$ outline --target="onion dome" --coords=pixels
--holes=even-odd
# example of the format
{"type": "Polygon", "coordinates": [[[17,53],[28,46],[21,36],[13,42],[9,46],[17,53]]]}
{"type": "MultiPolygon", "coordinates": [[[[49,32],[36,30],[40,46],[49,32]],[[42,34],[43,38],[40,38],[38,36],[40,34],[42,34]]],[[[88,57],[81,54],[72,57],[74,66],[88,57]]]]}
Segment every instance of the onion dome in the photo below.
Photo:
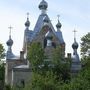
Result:
{"type": "Polygon", "coordinates": [[[44,0],[42,0],[39,5],[39,8],[40,10],[45,9],[46,10],[48,6],[48,3],[44,0]]]}
{"type": "Polygon", "coordinates": [[[77,44],[76,39],[72,45],[72,48],[75,49],[79,48],[78,47],[78,42],[77,44]]]}
{"type": "Polygon", "coordinates": [[[25,26],[28,27],[30,26],[30,22],[28,17],[26,23],[25,21],[25,26]]]}
{"type": "Polygon", "coordinates": [[[52,34],[50,30],[46,33],[45,37],[48,39],[52,39],[52,34]]]}
{"type": "Polygon", "coordinates": [[[59,20],[58,19],[58,23],[56,25],[57,28],[61,28],[62,25],[61,24],[59,20]]]}
{"type": "Polygon", "coordinates": [[[44,24],[45,23],[49,23],[49,21],[48,17],[45,16],[43,19],[44,24]]]}
{"type": "Polygon", "coordinates": [[[7,42],[6,41],[7,46],[12,46],[13,44],[13,39],[12,41],[11,36],[7,42]]]}

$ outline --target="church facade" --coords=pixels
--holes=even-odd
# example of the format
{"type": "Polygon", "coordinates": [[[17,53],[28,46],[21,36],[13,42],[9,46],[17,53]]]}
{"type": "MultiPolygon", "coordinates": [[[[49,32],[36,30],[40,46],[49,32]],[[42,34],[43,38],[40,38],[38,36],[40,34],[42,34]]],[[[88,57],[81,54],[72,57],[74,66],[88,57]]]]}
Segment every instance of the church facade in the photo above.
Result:
{"type": "MultiPolygon", "coordinates": [[[[6,61],[5,78],[5,80],[6,84],[15,85],[18,87],[22,87],[22,83],[23,85],[29,81],[30,76],[32,76],[32,72],[31,70],[30,63],[27,59],[28,45],[29,45],[34,42],[38,42],[41,43],[42,47],[43,49],[44,47],[45,53],[48,57],[50,59],[52,58],[50,57],[52,53],[53,48],[55,48],[59,46],[62,48],[62,54],[65,59],[65,44],[66,46],[62,33],[61,28],[62,26],[59,20],[59,17],[56,25],[57,30],[55,30],[53,26],[47,13],[46,12],[48,7],[48,3],[44,0],[42,0],[39,5],[38,7],[41,11],[41,14],[40,14],[33,30],[29,30],[30,25],[29,16],[27,16],[27,19],[25,23],[25,27],[26,27],[24,32],[23,49],[24,50],[20,51],[20,56],[15,56],[12,51],[13,39],[12,41],[11,34],[9,36],[9,40],[7,41],[8,51],[7,49],[6,61]]],[[[79,57],[77,52],[78,44],[76,41],[76,37],[74,37],[74,42],[72,46],[73,50],[74,50],[72,58],[71,56],[69,57],[73,59],[72,60],[71,70],[72,72],[76,72],[80,70],[81,66],[79,57]]]]}

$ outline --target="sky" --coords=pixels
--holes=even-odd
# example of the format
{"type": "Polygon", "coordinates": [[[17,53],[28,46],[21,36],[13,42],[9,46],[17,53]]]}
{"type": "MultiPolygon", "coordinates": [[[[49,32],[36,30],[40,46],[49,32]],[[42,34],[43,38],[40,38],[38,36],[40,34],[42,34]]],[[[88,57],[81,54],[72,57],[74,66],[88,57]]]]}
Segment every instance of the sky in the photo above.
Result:
{"type": "MultiPolygon", "coordinates": [[[[72,53],[73,51],[71,46],[72,46],[74,34],[73,33],[74,28],[77,31],[76,36],[77,41],[79,45],[79,47],[78,51],[80,55],[80,46],[81,40],[80,42],[81,37],[89,32],[90,32],[90,0],[45,0],[48,2],[48,6],[47,13],[50,18],[51,21],[56,31],[57,17],[57,15],[60,15],[60,21],[62,25],[61,32],[62,30],[64,40],[66,44],[66,53],[72,53]]],[[[11,35],[12,35],[12,40],[13,38],[14,43],[12,47],[12,49],[14,54],[18,55],[20,51],[21,51],[23,46],[23,42],[25,26],[24,24],[26,20],[27,14],[28,11],[30,15],[29,14],[30,26],[30,30],[33,30],[34,27],[38,18],[41,13],[41,12],[38,8],[38,6],[41,1],[42,0],[0,0],[0,43],[2,43],[6,51],[7,51],[7,47],[6,42],[8,40],[9,36],[9,28],[7,28],[11,25],[13,27],[11,35]]]]}

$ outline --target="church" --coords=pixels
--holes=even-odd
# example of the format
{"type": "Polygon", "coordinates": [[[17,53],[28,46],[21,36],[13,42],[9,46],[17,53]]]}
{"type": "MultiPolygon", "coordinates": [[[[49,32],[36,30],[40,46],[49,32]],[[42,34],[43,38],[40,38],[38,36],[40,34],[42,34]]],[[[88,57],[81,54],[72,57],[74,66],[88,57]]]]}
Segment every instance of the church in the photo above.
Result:
{"type": "MultiPolygon", "coordinates": [[[[58,18],[56,26],[57,30],[55,30],[47,13],[48,3],[44,0],[42,0],[39,5],[38,7],[41,11],[41,12],[35,25],[34,29],[32,30],[29,29],[30,25],[29,16],[27,13],[27,18],[25,23],[25,27],[23,43],[23,48],[21,52],[20,50],[20,56],[17,56],[13,54],[12,49],[13,41],[11,36],[11,32],[10,31],[9,39],[6,43],[8,48],[6,55],[6,59],[5,76],[5,83],[11,85],[11,86],[15,85],[15,86],[19,87],[23,84],[21,83],[25,84],[23,83],[28,83],[30,76],[32,76],[32,72],[31,68],[30,63],[27,59],[28,45],[30,46],[31,43],[37,42],[41,43],[43,50],[44,48],[45,53],[48,57],[48,59],[51,59],[51,56],[53,48],[56,48],[57,46],[61,46],[62,50],[62,54],[65,59],[65,47],[66,43],[65,43],[61,29],[62,25],[59,19],[60,18],[58,18]]],[[[79,71],[81,67],[79,56],[77,52],[78,46],[78,44],[76,40],[76,38],[74,35],[74,43],[72,45],[73,50],[73,54],[71,56],[70,52],[67,56],[68,59],[68,57],[72,59],[71,71],[74,73],[79,71]]],[[[11,27],[10,28],[11,30],[11,27]]]]}

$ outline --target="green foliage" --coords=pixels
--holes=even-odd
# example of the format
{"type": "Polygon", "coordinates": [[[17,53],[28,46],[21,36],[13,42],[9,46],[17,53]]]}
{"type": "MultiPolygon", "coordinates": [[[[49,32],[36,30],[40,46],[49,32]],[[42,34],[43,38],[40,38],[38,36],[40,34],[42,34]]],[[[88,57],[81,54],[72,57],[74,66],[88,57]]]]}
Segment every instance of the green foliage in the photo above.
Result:
{"type": "Polygon", "coordinates": [[[55,48],[53,52],[53,56],[52,54],[54,64],[62,63],[60,62],[63,61],[62,52],[61,51],[61,47],[60,46],[56,48],[55,48]]]}
{"type": "Polygon", "coordinates": [[[90,90],[90,85],[88,81],[87,80],[80,77],[78,77],[73,79],[72,78],[71,82],[67,84],[65,83],[62,85],[61,85],[59,90],[90,90]]]}
{"type": "Polygon", "coordinates": [[[89,90],[90,89],[90,85],[88,81],[82,76],[82,74],[79,75],[81,76],[79,76],[71,81],[71,83],[70,83],[72,88],[74,88],[74,90],[76,89],[79,90],[89,90]]]}
{"type": "Polygon", "coordinates": [[[82,43],[81,44],[81,54],[83,57],[87,55],[86,54],[90,55],[90,51],[89,52],[88,54],[88,50],[90,50],[90,37],[90,33],[87,34],[81,38],[82,43]]]}
{"type": "Polygon", "coordinates": [[[4,59],[4,49],[2,44],[0,44],[0,61],[3,57],[4,59]]]}
{"type": "Polygon", "coordinates": [[[10,90],[14,90],[10,88],[12,87],[9,85],[5,85],[5,90],[10,90]]]}
{"type": "Polygon", "coordinates": [[[84,65],[80,73],[75,77],[70,79],[70,60],[64,59],[62,55],[61,48],[62,47],[57,47],[53,52],[52,58],[53,58],[51,62],[48,62],[50,63],[44,61],[45,56],[44,55],[44,51],[41,47],[41,44],[37,43],[33,43],[30,48],[28,55],[29,55],[28,57],[33,67],[40,65],[43,63],[44,66],[42,68],[36,69],[32,72],[32,80],[28,83],[27,84],[25,88],[21,90],[90,90],[90,56],[86,57],[83,58],[84,62],[84,65]],[[53,65],[51,66],[55,66],[53,67],[48,67],[49,63],[53,65]],[[40,72],[42,73],[38,73],[38,71],[40,72]]]}
{"type": "Polygon", "coordinates": [[[1,65],[0,66],[0,80],[4,80],[4,75],[5,71],[4,64],[3,64],[1,65]]]}
{"type": "MultiPolygon", "coordinates": [[[[4,65],[1,60],[0,62],[0,80],[4,80],[4,69],[5,71],[4,65]]],[[[4,56],[4,49],[1,43],[0,45],[0,61],[4,56]]]]}
{"type": "Polygon", "coordinates": [[[87,56],[82,58],[82,63],[83,69],[88,69],[89,68],[90,70],[90,56],[87,56]]]}
{"type": "Polygon", "coordinates": [[[38,69],[35,69],[32,73],[32,80],[28,83],[27,84],[25,88],[21,90],[90,90],[90,55],[86,56],[87,51],[89,48],[89,46],[87,48],[87,44],[88,45],[90,45],[90,44],[88,44],[88,42],[90,39],[90,38],[88,39],[86,38],[90,37],[90,33],[88,34],[82,38],[81,51],[84,57],[82,58],[83,62],[82,61],[83,67],[82,69],[76,77],[74,77],[70,78],[70,68],[71,60],[70,60],[63,58],[61,47],[58,47],[53,51],[52,60],[51,62],[45,62],[44,60],[45,56],[44,55],[44,50],[40,47],[42,47],[40,43],[33,43],[30,48],[28,55],[28,59],[29,59],[32,66],[32,67],[36,67],[36,68],[41,65],[45,65],[44,66],[38,69]],[[49,64],[53,66],[54,67],[48,67],[49,64]],[[38,73],[38,71],[40,72],[42,73],[38,73]],[[84,48],[86,49],[83,49],[84,48]]]}
{"type": "Polygon", "coordinates": [[[4,86],[4,82],[5,72],[4,63],[2,63],[1,59],[4,58],[4,49],[1,43],[0,45],[0,89],[2,89],[3,90],[4,86]]]}
{"type": "Polygon", "coordinates": [[[29,49],[28,55],[28,59],[30,62],[32,66],[33,70],[37,70],[39,65],[41,65],[45,57],[44,54],[44,50],[43,50],[41,45],[38,41],[38,43],[32,43],[29,49]]]}
{"type": "Polygon", "coordinates": [[[54,66],[53,71],[57,76],[57,77],[60,81],[62,79],[64,82],[70,79],[70,61],[65,59],[62,54],[60,45],[59,47],[56,48],[53,52],[53,61],[52,61],[54,66]]]}
{"type": "Polygon", "coordinates": [[[45,77],[44,75],[42,75],[35,73],[33,75],[31,83],[27,84],[27,87],[23,90],[59,90],[59,89],[58,85],[59,87],[59,82],[56,81],[56,77],[52,72],[48,72],[47,70],[45,77]]]}
{"type": "MultiPolygon", "coordinates": [[[[88,52],[90,49],[90,33],[86,34],[85,36],[83,36],[81,40],[82,40],[81,47],[82,61],[82,68],[81,75],[83,78],[81,79],[84,79],[84,84],[85,82],[86,79],[86,83],[87,81],[88,83],[86,88],[89,88],[89,89],[85,89],[88,90],[90,89],[90,57],[90,52],[88,52]]],[[[84,90],[84,89],[83,88],[83,90],[84,90]]]]}
{"type": "Polygon", "coordinates": [[[59,87],[62,82],[63,84],[63,80],[65,82],[70,79],[70,63],[69,61],[65,61],[65,59],[64,59],[61,51],[61,47],[56,47],[58,48],[54,49],[52,56],[52,60],[50,61],[44,61],[46,60],[44,54],[44,49],[43,51],[42,47],[40,43],[32,43],[32,44],[29,49],[28,55],[28,59],[29,59],[32,66],[32,68],[34,68],[32,77],[32,81],[28,84],[27,85],[24,90],[59,90],[59,87]],[[40,68],[37,67],[40,66],[40,68]]]}

